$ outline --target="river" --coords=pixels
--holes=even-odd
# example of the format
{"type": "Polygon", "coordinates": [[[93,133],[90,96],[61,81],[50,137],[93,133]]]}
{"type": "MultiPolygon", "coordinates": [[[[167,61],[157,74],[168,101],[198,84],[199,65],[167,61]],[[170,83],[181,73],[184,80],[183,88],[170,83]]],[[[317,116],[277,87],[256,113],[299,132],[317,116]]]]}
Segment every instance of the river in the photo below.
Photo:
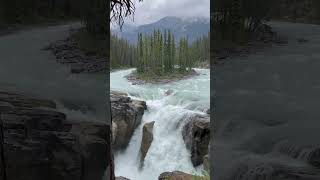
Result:
{"type": "Polygon", "coordinates": [[[126,150],[123,152],[115,154],[115,172],[116,176],[121,176],[126,177],[132,180],[156,180],[161,173],[169,171],[182,171],[187,173],[196,174],[200,173],[202,169],[201,166],[194,168],[191,162],[190,153],[186,148],[181,133],[183,126],[190,117],[196,114],[203,114],[206,109],[210,107],[210,71],[207,69],[194,69],[201,74],[192,78],[171,83],[158,85],[149,84],[141,85],[133,85],[124,77],[134,70],[132,69],[114,72],[110,74],[111,90],[116,90],[126,92],[132,98],[146,101],[148,108],[143,116],[141,125],[137,128],[126,150]],[[139,169],[140,160],[139,156],[139,152],[142,136],[142,128],[145,123],[155,121],[153,132],[154,138],[150,148],[146,156],[143,169],[139,169]],[[164,94],[168,89],[174,92],[168,96],[164,94]]]}

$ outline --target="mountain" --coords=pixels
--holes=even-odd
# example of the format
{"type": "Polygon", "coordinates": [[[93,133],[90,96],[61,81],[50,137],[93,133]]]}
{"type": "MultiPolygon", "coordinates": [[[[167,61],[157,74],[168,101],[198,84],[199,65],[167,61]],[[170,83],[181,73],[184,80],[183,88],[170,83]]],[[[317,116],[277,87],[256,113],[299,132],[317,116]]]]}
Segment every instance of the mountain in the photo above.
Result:
{"type": "Polygon", "coordinates": [[[135,26],[125,24],[123,27],[122,32],[118,30],[113,30],[113,33],[117,34],[121,37],[128,40],[131,43],[136,43],[137,41],[137,37],[138,33],[148,34],[152,33],[155,29],[165,30],[166,29],[170,29],[173,33],[176,39],[180,39],[182,37],[188,37],[189,41],[191,42],[200,37],[207,34],[209,32],[210,28],[210,23],[209,18],[196,17],[192,18],[181,18],[177,17],[167,16],[153,23],[139,26],[135,27],[135,26]]]}

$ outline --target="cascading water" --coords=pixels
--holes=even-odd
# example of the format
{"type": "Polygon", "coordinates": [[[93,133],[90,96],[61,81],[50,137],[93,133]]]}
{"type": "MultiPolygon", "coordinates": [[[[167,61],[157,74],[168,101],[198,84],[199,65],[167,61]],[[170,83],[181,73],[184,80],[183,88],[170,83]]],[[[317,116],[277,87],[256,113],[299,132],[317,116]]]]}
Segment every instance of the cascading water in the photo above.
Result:
{"type": "Polygon", "coordinates": [[[124,77],[133,71],[133,69],[114,72],[110,74],[111,84],[111,90],[116,90],[128,93],[131,98],[138,99],[146,101],[148,108],[143,117],[141,125],[137,128],[126,150],[123,152],[115,154],[115,172],[116,176],[123,176],[133,180],[156,180],[161,173],[169,171],[181,171],[193,174],[197,174],[201,171],[201,167],[195,169],[191,163],[190,152],[186,149],[181,132],[184,125],[188,119],[196,114],[204,114],[204,112],[210,105],[210,71],[207,69],[195,69],[200,75],[188,79],[161,85],[150,84],[140,85],[133,85],[124,77]],[[143,169],[139,169],[140,163],[140,158],[139,153],[142,136],[142,128],[145,123],[155,121],[153,132],[154,136],[151,146],[145,158],[143,169]],[[167,90],[173,91],[172,95],[165,95],[167,90]]]}

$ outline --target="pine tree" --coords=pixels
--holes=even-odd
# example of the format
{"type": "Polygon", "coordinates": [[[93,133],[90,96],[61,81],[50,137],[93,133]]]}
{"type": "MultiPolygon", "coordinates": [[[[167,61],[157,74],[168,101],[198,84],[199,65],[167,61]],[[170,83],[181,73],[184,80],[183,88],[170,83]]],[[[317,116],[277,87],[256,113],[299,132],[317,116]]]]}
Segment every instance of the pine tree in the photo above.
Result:
{"type": "Polygon", "coordinates": [[[163,45],[164,47],[162,32],[160,35],[160,31],[159,29],[160,38],[159,47],[159,51],[160,55],[159,59],[160,63],[159,61],[160,66],[159,71],[160,69],[160,73],[164,72],[163,71],[164,64],[163,63],[164,59],[163,61],[164,57],[163,52],[163,45]]]}
{"type": "Polygon", "coordinates": [[[178,56],[179,70],[180,72],[184,72],[185,70],[184,61],[183,63],[184,58],[183,53],[183,46],[184,40],[185,39],[181,38],[179,44],[179,52],[178,56]]]}
{"type": "Polygon", "coordinates": [[[174,67],[176,60],[175,58],[176,54],[175,56],[176,51],[175,40],[174,35],[172,35],[172,40],[171,44],[172,48],[171,47],[172,62],[171,60],[172,64],[172,68],[174,71],[174,67]]]}
{"type": "Polygon", "coordinates": [[[138,69],[137,71],[141,73],[145,72],[144,71],[144,49],[143,40],[142,33],[139,33],[138,42],[139,46],[138,47],[139,56],[138,63],[138,69]]]}

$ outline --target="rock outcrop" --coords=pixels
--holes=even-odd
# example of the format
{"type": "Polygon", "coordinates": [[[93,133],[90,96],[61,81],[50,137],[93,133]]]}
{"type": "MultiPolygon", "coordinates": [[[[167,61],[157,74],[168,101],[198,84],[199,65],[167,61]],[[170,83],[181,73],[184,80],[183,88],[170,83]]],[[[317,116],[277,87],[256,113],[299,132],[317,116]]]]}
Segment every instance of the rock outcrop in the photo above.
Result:
{"type": "Polygon", "coordinates": [[[203,161],[203,167],[206,172],[210,172],[210,163],[209,154],[208,154],[204,156],[203,161]]]}
{"type": "Polygon", "coordinates": [[[189,174],[183,172],[177,171],[173,171],[175,172],[165,172],[160,175],[158,179],[159,180],[192,180],[193,178],[193,176],[189,174]]]}
{"type": "Polygon", "coordinates": [[[191,160],[194,166],[197,166],[203,163],[203,160],[204,156],[208,154],[208,147],[210,140],[210,117],[208,116],[194,116],[183,128],[182,133],[184,141],[188,150],[190,150],[191,154],[191,160]]]}
{"type": "Polygon", "coordinates": [[[128,144],[135,130],[141,122],[141,120],[145,110],[147,109],[146,102],[137,100],[133,100],[124,93],[114,91],[110,91],[112,112],[113,129],[116,131],[116,134],[114,133],[113,149],[117,150],[124,149],[128,144]]]}
{"type": "Polygon", "coordinates": [[[121,177],[116,177],[116,179],[114,180],[130,180],[130,179],[120,176],[121,177]]]}
{"type": "MultiPolygon", "coordinates": [[[[30,98],[24,95],[0,91],[0,156],[0,179],[9,180],[85,180],[100,179],[104,176],[104,172],[112,166],[112,160],[110,150],[111,146],[110,137],[110,127],[106,124],[102,122],[84,121],[80,121],[68,119],[67,115],[54,108],[57,107],[53,101],[30,98]]],[[[112,169],[107,171],[112,172],[112,169]]],[[[112,180],[112,177],[107,178],[112,180]]]]}
{"type": "Polygon", "coordinates": [[[50,44],[49,46],[44,48],[44,50],[51,50],[56,57],[56,59],[58,63],[70,65],[71,69],[71,73],[91,73],[102,72],[106,70],[107,60],[107,58],[103,57],[98,57],[98,56],[87,53],[80,49],[77,43],[73,38],[69,37],[69,38],[50,44]]]}
{"type": "Polygon", "coordinates": [[[143,165],[143,162],[148,151],[150,147],[153,140],[153,129],[155,121],[152,121],[152,122],[144,124],[143,129],[142,140],[140,149],[141,155],[141,165],[143,165]]]}

